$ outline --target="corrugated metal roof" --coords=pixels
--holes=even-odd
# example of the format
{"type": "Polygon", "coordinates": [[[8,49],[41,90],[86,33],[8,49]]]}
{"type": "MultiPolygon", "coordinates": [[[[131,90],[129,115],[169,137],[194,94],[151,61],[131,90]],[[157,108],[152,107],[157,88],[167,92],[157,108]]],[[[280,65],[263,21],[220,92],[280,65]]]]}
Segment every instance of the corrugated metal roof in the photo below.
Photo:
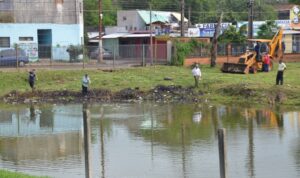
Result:
{"type": "MultiPolygon", "coordinates": [[[[168,17],[162,15],[162,14],[155,12],[157,11],[152,11],[151,15],[152,19],[151,18],[152,23],[157,22],[159,22],[168,23],[169,21],[168,17]]],[[[150,24],[150,11],[140,10],[138,10],[138,13],[143,20],[146,24],[150,24]]]]}
{"type": "Polygon", "coordinates": [[[112,34],[106,35],[102,37],[102,39],[106,39],[119,38],[123,36],[125,36],[131,33],[114,33],[112,34]]]}
{"type": "MultiPolygon", "coordinates": [[[[150,34],[128,34],[121,37],[124,38],[132,38],[137,37],[135,38],[140,37],[150,37],[150,34]]],[[[153,37],[155,37],[155,34],[152,34],[153,37]]]]}
{"type": "MultiPolygon", "coordinates": [[[[172,12],[171,15],[172,15],[179,21],[181,21],[181,14],[176,12],[172,12]]],[[[188,19],[184,17],[184,22],[188,22],[188,19]]]]}
{"type": "MultiPolygon", "coordinates": [[[[135,38],[141,37],[139,38],[144,37],[150,37],[150,34],[139,34],[123,33],[113,33],[115,34],[111,34],[103,36],[102,39],[107,39],[122,38],[132,38],[137,37],[135,38]]],[[[155,37],[155,34],[152,34],[153,37],[155,37]]],[[[95,40],[96,41],[99,39],[95,40]]]]}

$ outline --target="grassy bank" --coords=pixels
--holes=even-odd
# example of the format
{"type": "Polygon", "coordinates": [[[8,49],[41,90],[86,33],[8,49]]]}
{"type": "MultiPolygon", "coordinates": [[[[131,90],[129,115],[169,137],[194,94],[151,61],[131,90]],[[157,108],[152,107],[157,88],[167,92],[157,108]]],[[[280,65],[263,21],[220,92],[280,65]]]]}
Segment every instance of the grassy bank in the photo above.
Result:
{"type": "Polygon", "coordinates": [[[25,174],[12,172],[1,170],[0,171],[0,177],[3,178],[47,178],[45,177],[30,176],[25,174]]]}
{"type": "MultiPolygon", "coordinates": [[[[284,76],[285,81],[283,86],[275,86],[276,69],[268,73],[247,74],[249,75],[237,74],[226,74],[220,72],[220,66],[212,69],[208,66],[201,66],[203,77],[199,88],[204,94],[203,98],[224,103],[236,102],[240,103],[247,102],[262,104],[271,104],[275,102],[279,102],[286,105],[295,105],[300,106],[300,80],[298,79],[300,75],[300,63],[288,63],[284,76]]],[[[81,79],[84,73],[88,73],[92,81],[92,89],[108,89],[114,91],[118,91],[125,88],[134,88],[138,87],[141,90],[146,91],[157,85],[180,85],[184,87],[188,87],[194,84],[190,68],[169,66],[155,66],[151,67],[140,67],[129,69],[119,70],[112,72],[106,72],[99,70],[37,70],[38,80],[36,86],[38,90],[47,91],[67,90],[74,91],[81,91],[81,79]],[[169,77],[174,80],[164,80],[165,77],[169,77]]],[[[31,92],[27,80],[27,71],[11,71],[9,72],[1,72],[0,79],[0,97],[14,90],[21,92],[31,92]]]]}

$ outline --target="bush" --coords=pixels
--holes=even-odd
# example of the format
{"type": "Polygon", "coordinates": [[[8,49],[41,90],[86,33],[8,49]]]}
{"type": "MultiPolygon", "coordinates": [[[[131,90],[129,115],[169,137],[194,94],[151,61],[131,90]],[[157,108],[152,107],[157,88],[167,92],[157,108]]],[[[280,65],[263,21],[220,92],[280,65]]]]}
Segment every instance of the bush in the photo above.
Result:
{"type": "Polygon", "coordinates": [[[205,48],[209,46],[209,45],[202,42],[199,42],[193,39],[188,42],[175,41],[173,42],[175,50],[174,53],[171,64],[174,65],[178,66],[182,66],[184,63],[185,58],[196,49],[199,49],[200,47],[205,48]]]}
{"type": "Polygon", "coordinates": [[[67,49],[68,54],[69,52],[70,62],[76,62],[80,60],[79,55],[82,55],[83,53],[83,46],[79,45],[73,46],[75,45],[70,45],[67,49]]]}
{"type": "Polygon", "coordinates": [[[174,46],[175,48],[175,54],[173,56],[172,63],[171,63],[172,65],[181,66],[184,64],[184,60],[187,55],[191,52],[191,45],[189,43],[185,43],[175,42],[174,46]]]}

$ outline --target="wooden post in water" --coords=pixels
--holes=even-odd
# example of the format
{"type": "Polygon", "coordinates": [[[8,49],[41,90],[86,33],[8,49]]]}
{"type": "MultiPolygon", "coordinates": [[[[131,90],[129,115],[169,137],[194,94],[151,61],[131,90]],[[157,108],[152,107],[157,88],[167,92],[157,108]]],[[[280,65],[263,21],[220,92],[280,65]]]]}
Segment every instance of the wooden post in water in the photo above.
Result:
{"type": "Polygon", "coordinates": [[[226,150],[225,135],[226,133],[224,128],[220,129],[218,129],[218,139],[219,153],[219,157],[220,173],[220,178],[224,178],[228,177],[226,175],[226,150]]]}
{"type": "Polygon", "coordinates": [[[87,103],[83,104],[83,118],[84,136],[84,147],[85,165],[85,172],[86,178],[90,178],[92,177],[92,173],[91,168],[92,167],[91,160],[91,155],[90,151],[91,143],[91,138],[90,121],[89,112],[87,108],[87,103]]]}

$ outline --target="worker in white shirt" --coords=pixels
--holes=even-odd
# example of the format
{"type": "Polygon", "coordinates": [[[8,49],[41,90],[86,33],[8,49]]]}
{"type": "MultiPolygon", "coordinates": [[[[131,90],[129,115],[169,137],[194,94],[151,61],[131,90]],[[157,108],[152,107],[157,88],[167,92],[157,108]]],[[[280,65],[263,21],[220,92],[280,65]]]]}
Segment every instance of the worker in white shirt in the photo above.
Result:
{"type": "Polygon", "coordinates": [[[88,93],[88,88],[91,82],[90,78],[89,78],[88,74],[86,74],[83,76],[82,83],[82,93],[85,97],[88,93]]]}
{"type": "Polygon", "coordinates": [[[195,87],[198,87],[199,83],[199,79],[201,78],[201,71],[198,64],[196,64],[192,70],[192,72],[195,82],[195,87]]]}
{"type": "Polygon", "coordinates": [[[283,60],[279,60],[278,70],[276,78],[276,85],[283,85],[283,73],[286,68],[285,62],[284,64],[282,61],[283,60]]]}

